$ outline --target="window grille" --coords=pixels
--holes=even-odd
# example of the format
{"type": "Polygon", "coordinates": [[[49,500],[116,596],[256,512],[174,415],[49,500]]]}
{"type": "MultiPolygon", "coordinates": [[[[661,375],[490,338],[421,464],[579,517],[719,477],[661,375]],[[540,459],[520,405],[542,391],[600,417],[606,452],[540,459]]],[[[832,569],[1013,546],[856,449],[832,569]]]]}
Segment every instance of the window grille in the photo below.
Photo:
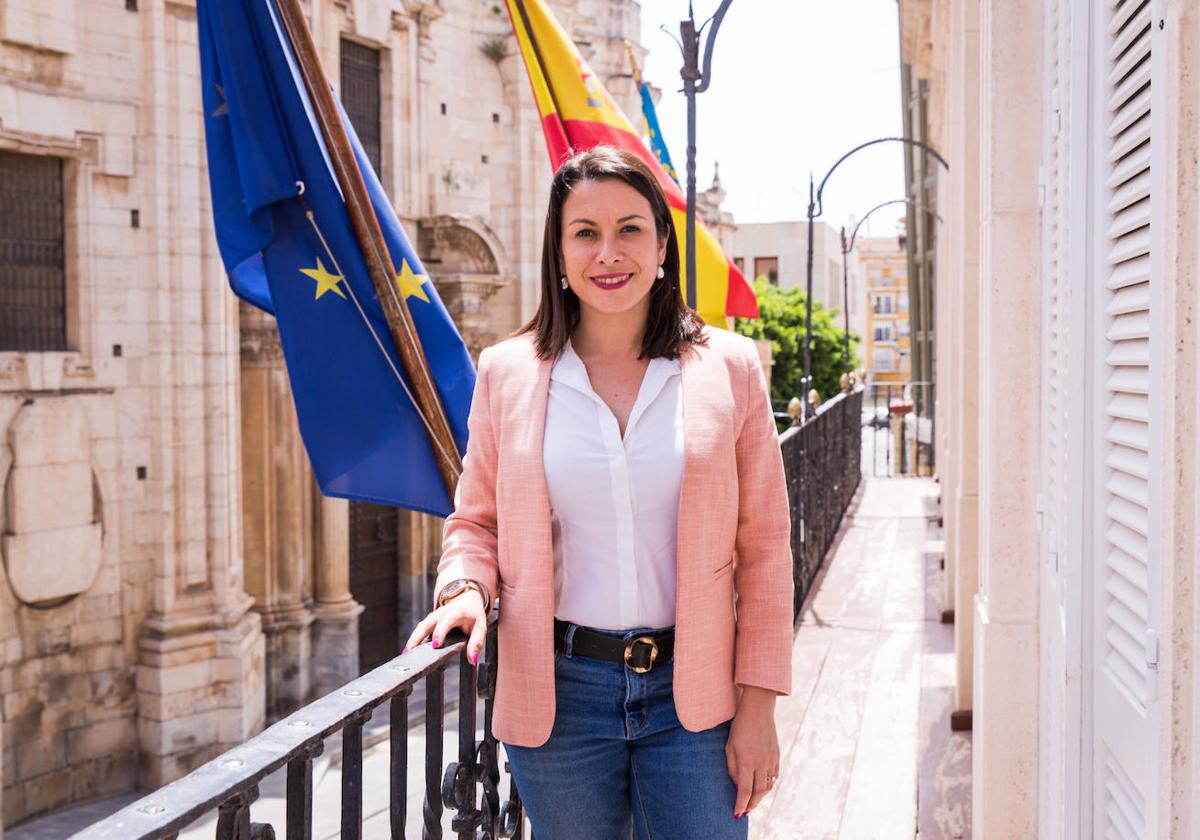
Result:
{"type": "Polygon", "coordinates": [[[50,351],[67,349],[63,165],[61,158],[0,151],[0,277],[0,351],[50,351]]]}
{"type": "Polygon", "coordinates": [[[340,61],[341,101],[366,155],[378,176],[381,166],[381,70],[380,51],[343,38],[340,44],[340,61]]]}

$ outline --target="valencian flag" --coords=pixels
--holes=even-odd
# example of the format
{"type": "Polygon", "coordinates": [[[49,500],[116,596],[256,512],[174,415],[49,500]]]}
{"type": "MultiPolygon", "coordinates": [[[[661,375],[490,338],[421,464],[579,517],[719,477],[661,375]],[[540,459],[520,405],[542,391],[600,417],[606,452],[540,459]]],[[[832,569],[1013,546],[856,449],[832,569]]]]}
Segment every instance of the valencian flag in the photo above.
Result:
{"type": "MultiPolygon", "coordinates": [[[[681,256],[686,252],[686,200],[684,194],[646,147],[631,124],[583,60],[576,47],[542,0],[505,0],[532,86],[552,164],[556,168],[575,152],[606,143],[636,153],[656,172],[672,210],[681,256]]],[[[696,277],[697,281],[697,312],[708,324],[724,327],[728,316],[757,318],[757,305],[753,290],[704,225],[697,219],[696,277]]]]}
{"type": "MultiPolygon", "coordinates": [[[[207,151],[217,243],[235,294],[276,316],[304,443],[323,494],[384,503],[444,516],[453,509],[395,347],[301,77],[274,0],[199,0],[197,7],[207,151]]],[[[459,452],[465,451],[469,407],[476,375],[465,347],[397,219],[343,112],[342,119],[395,267],[395,292],[407,301],[459,452]]]]}
{"type": "Polygon", "coordinates": [[[643,81],[639,86],[642,105],[643,124],[652,150],[660,165],[669,177],[678,185],[679,180],[670,158],[669,152],[661,136],[661,132],[649,84],[643,81]]]}
{"type": "Polygon", "coordinates": [[[679,179],[671,161],[669,151],[663,139],[650,86],[642,78],[631,43],[626,39],[625,44],[628,53],[635,82],[638,86],[641,102],[644,133],[651,150],[668,176],[678,185],[679,179]]]}

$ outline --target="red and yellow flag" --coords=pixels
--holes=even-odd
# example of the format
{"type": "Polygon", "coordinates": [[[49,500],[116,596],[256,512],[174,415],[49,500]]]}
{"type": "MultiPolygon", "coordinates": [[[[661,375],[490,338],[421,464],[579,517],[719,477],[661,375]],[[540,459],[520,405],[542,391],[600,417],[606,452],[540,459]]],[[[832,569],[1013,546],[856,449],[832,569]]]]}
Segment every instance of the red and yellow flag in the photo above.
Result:
{"type": "MultiPolygon", "coordinates": [[[[686,199],[679,187],[666,173],[598,79],[593,74],[543,0],[506,0],[513,26],[531,82],[551,160],[555,168],[574,153],[605,143],[637,154],[655,173],[670,203],[682,260],[686,250],[686,199]]],[[[726,327],[726,317],[758,317],[757,303],[751,286],[725,253],[711,232],[697,219],[696,277],[697,281],[697,312],[707,324],[726,327]]]]}

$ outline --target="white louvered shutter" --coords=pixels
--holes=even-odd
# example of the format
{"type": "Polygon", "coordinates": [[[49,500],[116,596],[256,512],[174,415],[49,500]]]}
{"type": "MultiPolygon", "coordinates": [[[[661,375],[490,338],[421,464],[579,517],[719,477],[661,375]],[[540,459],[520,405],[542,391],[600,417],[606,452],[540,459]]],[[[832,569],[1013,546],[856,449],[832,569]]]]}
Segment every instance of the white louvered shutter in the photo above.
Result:
{"type": "Polygon", "coordinates": [[[1163,445],[1161,423],[1163,401],[1161,303],[1162,190],[1154,188],[1163,166],[1151,166],[1162,140],[1162,110],[1153,94],[1162,84],[1157,0],[1107,0],[1098,28],[1097,64],[1099,169],[1095,174],[1098,244],[1095,279],[1098,392],[1094,577],[1093,702],[1093,837],[1126,839],[1157,837],[1159,711],[1157,678],[1163,445]]]}

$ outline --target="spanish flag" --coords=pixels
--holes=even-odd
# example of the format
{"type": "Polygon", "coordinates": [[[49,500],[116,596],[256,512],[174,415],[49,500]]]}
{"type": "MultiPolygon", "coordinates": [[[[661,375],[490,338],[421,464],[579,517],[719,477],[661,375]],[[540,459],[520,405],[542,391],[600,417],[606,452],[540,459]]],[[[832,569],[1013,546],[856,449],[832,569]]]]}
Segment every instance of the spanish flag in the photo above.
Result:
{"type": "MultiPolygon", "coordinates": [[[[506,0],[513,26],[531,82],[551,160],[555,169],[575,152],[606,144],[636,153],[655,172],[671,207],[681,254],[686,253],[686,198],[678,185],[666,173],[598,79],[593,74],[543,0],[506,0]]],[[[697,218],[697,313],[709,325],[726,327],[726,317],[758,317],[757,305],[753,290],[701,221],[697,218]]]]}

